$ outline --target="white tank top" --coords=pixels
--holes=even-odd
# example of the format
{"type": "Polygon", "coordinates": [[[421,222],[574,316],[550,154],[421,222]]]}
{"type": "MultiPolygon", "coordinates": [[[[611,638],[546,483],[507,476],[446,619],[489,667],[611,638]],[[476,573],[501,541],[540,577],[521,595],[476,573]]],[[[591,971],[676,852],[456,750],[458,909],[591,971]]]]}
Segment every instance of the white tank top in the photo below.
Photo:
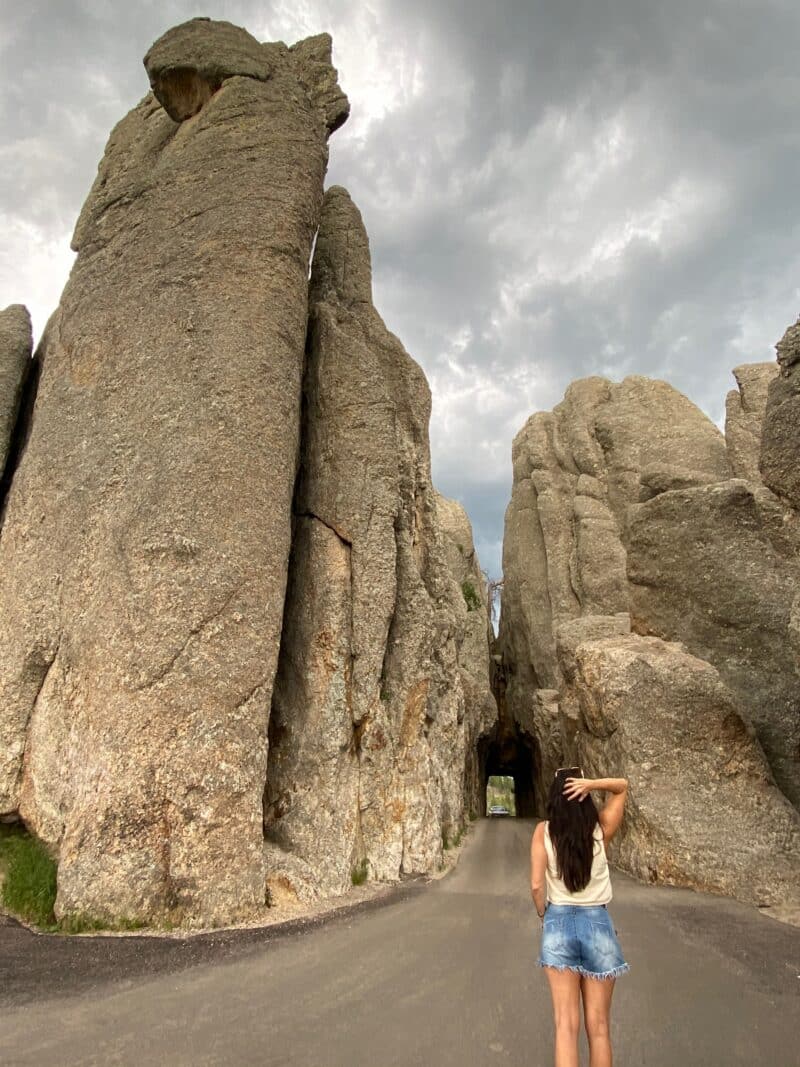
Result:
{"type": "Polygon", "coordinates": [[[544,840],[547,857],[546,882],[548,901],[553,904],[588,905],[607,904],[612,898],[612,891],[609,870],[604,846],[602,829],[598,824],[594,831],[593,856],[590,880],[580,892],[571,893],[558,874],[557,856],[550,837],[548,823],[545,821],[544,840]]]}

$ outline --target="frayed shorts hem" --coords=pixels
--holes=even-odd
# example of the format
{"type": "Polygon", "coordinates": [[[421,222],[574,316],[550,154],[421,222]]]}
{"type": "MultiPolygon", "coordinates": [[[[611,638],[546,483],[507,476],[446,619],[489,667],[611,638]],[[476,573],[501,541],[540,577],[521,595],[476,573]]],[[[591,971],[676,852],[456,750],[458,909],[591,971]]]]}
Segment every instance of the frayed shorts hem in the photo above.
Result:
{"type": "Polygon", "coordinates": [[[602,980],[607,979],[616,978],[630,971],[630,965],[626,963],[605,972],[593,972],[579,965],[553,964],[538,960],[537,965],[542,968],[552,968],[553,970],[562,971],[568,970],[585,977],[602,980]]]}

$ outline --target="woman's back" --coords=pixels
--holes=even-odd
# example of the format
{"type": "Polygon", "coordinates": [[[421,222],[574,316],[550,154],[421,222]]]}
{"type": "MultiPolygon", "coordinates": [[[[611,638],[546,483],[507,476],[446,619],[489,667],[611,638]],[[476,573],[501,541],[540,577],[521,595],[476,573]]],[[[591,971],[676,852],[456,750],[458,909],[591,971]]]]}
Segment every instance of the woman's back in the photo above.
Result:
{"type": "Polygon", "coordinates": [[[593,855],[590,879],[586,886],[578,892],[570,892],[558,872],[558,866],[555,848],[549,833],[549,824],[545,822],[544,841],[547,858],[546,877],[547,899],[551,904],[592,905],[606,904],[613,898],[609,870],[603,840],[603,831],[600,825],[595,826],[593,834],[593,855]]]}

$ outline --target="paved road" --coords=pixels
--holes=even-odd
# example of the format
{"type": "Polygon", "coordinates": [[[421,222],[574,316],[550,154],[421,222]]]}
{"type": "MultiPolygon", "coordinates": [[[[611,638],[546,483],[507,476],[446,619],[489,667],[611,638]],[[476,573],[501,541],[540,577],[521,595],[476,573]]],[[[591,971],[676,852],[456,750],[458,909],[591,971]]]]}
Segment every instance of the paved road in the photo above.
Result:
{"type": "MultiPolygon", "coordinates": [[[[287,933],[217,934],[187,941],[36,938],[16,927],[0,927],[0,1063],[5,1065],[136,1064],[259,1064],[275,1067],[545,1067],[551,1063],[551,1018],[545,978],[534,964],[539,930],[528,892],[528,849],[533,822],[507,819],[475,823],[456,870],[440,881],[403,889],[388,903],[287,933]]],[[[800,1067],[800,932],[734,903],[680,890],[644,888],[617,873],[612,914],[633,972],[616,982],[613,1027],[617,1064],[627,1067],[800,1067]]]]}

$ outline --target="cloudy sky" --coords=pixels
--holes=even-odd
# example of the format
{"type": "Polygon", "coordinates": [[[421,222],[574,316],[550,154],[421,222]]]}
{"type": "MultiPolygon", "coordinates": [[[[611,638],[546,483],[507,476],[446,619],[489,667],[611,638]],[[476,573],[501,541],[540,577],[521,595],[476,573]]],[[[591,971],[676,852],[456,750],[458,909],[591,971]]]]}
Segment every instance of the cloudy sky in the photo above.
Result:
{"type": "Polygon", "coordinates": [[[0,306],[21,301],[30,307],[37,336],[58,299],[71,264],[69,237],[112,126],[148,89],[141,58],[152,41],[174,23],[199,14],[236,21],[262,40],[294,40],[325,29],[334,34],[334,61],[352,105],[351,119],[332,139],[329,181],[346,185],[361,208],[372,241],[376,306],[428,374],[434,398],[431,432],[435,483],[468,508],[483,566],[499,575],[503,515],[510,491],[511,439],[532,411],[552,408],[571,379],[593,373],[618,379],[631,371],[666,378],[721,423],[733,365],[774,358],[773,345],[800,310],[800,7],[795,0],[617,0],[260,0],[229,0],[0,0],[0,306]]]}

